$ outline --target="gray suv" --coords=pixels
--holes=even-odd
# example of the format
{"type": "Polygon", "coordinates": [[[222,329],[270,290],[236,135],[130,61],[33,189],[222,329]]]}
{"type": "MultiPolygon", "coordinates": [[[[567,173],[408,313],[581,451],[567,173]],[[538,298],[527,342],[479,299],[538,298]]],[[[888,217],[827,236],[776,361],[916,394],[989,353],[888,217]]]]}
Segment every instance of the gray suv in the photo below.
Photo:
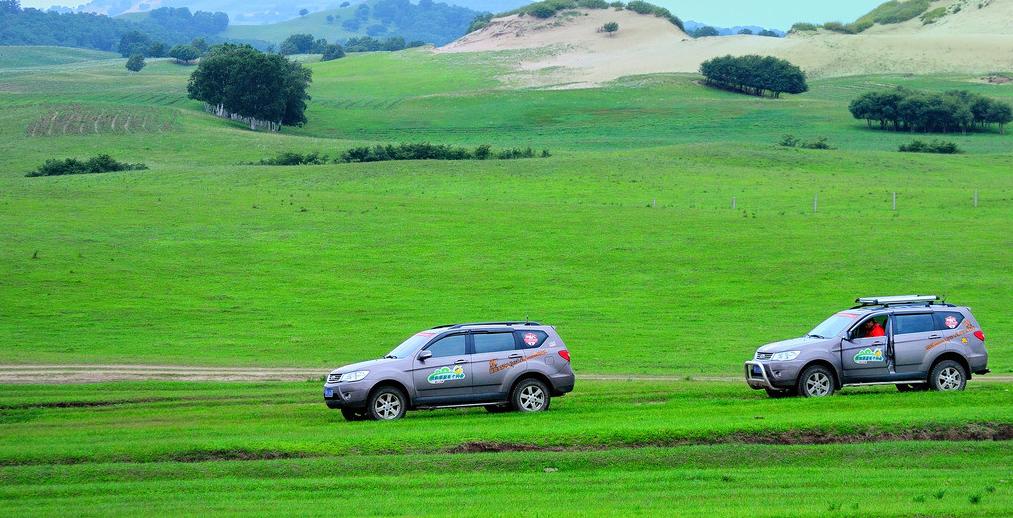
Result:
{"type": "Polygon", "coordinates": [[[471,323],[439,326],[416,334],[403,342],[383,358],[345,366],[331,371],[323,388],[324,401],[329,408],[340,409],[347,420],[363,419],[388,420],[400,418],[410,409],[425,409],[472,406],[482,406],[494,413],[508,411],[536,412],[548,409],[551,397],[563,395],[573,390],[575,379],[570,363],[570,354],[554,327],[528,321],[471,323]]]}
{"type": "Polygon", "coordinates": [[[833,315],[803,337],[769,344],[759,348],[752,359],[744,364],[746,383],[754,389],[764,389],[771,398],[798,394],[807,397],[829,396],[844,385],[895,384],[900,391],[933,390],[949,391],[963,390],[971,374],[988,374],[984,334],[969,308],[945,303],[935,296],[902,296],[858,298],[856,306],[833,315]]]}

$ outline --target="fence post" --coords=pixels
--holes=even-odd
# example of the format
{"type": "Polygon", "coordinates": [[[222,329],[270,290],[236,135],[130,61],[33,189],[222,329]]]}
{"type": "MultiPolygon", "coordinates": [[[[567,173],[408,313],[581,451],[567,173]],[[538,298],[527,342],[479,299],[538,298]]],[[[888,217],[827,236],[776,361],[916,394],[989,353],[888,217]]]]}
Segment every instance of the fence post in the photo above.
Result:
{"type": "Polygon", "coordinates": [[[979,193],[977,189],[975,189],[974,193],[973,202],[974,208],[978,208],[979,198],[979,193]]]}
{"type": "Polygon", "coordinates": [[[893,191],[892,202],[892,210],[895,211],[897,210],[897,193],[893,191]]]}
{"type": "Polygon", "coordinates": [[[818,193],[816,193],[815,195],[814,193],[813,206],[813,213],[816,213],[818,209],[818,193]]]}

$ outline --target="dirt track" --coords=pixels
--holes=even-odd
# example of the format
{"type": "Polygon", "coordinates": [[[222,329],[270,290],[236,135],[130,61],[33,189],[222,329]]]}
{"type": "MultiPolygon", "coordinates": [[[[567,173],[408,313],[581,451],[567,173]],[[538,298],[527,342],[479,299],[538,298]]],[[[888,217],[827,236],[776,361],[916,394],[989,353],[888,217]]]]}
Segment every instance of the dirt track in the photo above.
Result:
{"type": "MultiPolygon", "coordinates": [[[[325,368],[218,367],[210,366],[150,365],[0,365],[0,383],[51,383],[55,384],[76,383],[92,383],[114,381],[171,380],[180,381],[301,381],[322,379],[330,370],[325,368]]],[[[740,382],[742,378],[735,376],[709,376],[703,375],[681,376],[621,374],[578,374],[579,380],[598,381],[632,381],[637,382],[664,381],[711,381],[740,382]]],[[[1013,375],[988,375],[974,378],[974,382],[1013,382],[1013,375]]]]}

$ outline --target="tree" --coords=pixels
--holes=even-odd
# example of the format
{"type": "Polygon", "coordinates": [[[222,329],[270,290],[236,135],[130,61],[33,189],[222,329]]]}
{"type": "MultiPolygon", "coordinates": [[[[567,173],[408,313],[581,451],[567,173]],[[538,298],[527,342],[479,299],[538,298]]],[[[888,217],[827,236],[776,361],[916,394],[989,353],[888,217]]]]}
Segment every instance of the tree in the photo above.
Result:
{"type": "Polygon", "coordinates": [[[265,54],[245,45],[224,44],[212,48],[203,58],[191,76],[187,88],[189,97],[203,102],[207,111],[218,116],[244,122],[253,130],[263,127],[276,132],[284,125],[300,125],[306,122],[305,113],[306,101],[310,98],[306,91],[311,80],[311,70],[278,54],[265,54]]]}
{"type": "Polygon", "coordinates": [[[752,35],[754,34],[752,30],[748,28],[744,28],[739,31],[738,32],[739,35],[752,35]]]}
{"type": "Polygon", "coordinates": [[[619,29],[619,24],[615,22],[607,22],[601,27],[601,31],[607,33],[611,38],[619,29]]]}
{"type": "Polygon", "coordinates": [[[328,15],[327,14],[326,19],[327,24],[333,24],[335,17],[332,15],[328,15]]]}
{"type": "Polygon", "coordinates": [[[331,44],[326,46],[322,56],[321,61],[329,61],[342,58],[346,55],[341,45],[335,44],[331,44]]]}
{"type": "Polygon", "coordinates": [[[282,42],[279,48],[279,52],[283,55],[302,54],[311,53],[315,42],[314,37],[310,34],[301,33],[291,35],[282,42]]]}
{"type": "Polygon", "coordinates": [[[197,37],[192,40],[190,44],[193,47],[198,51],[199,55],[203,55],[209,50],[209,46],[206,41],[204,37],[197,37]]]}
{"type": "Polygon", "coordinates": [[[155,42],[150,45],[148,51],[148,55],[151,57],[166,57],[168,50],[167,46],[163,43],[159,42],[155,42]]]}
{"type": "Polygon", "coordinates": [[[799,68],[787,61],[771,57],[764,57],[753,55],[734,57],[729,55],[708,60],[701,64],[700,70],[708,84],[735,91],[761,96],[768,92],[777,99],[781,93],[801,93],[808,90],[804,72],[799,68]]]}
{"type": "Polygon", "coordinates": [[[138,72],[145,67],[144,55],[140,54],[132,54],[128,59],[125,66],[128,71],[134,72],[138,72]]]}
{"type": "Polygon", "coordinates": [[[200,57],[200,53],[197,48],[191,45],[177,45],[172,48],[169,53],[169,56],[174,59],[177,64],[191,64],[200,57]]]}
{"type": "Polygon", "coordinates": [[[880,128],[898,131],[927,132],[965,132],[985,128],[991,125],[998,125],[1000,132],[1004,132],[1004,126],[1013,119],[1013,109],[1007,104],[966,91],[949,91],[942,93],[922,92],[901,88],[886,91],[866,92],[850,102],[849,109],[854,118],[866,120],[868,126],[872,127],[877,120],[880,128]]]}
{"type": "Polygon", "coordinates": [[[121,56],[125,57],[129,57],[135,54],[145,55],[148,51],[151,42],[149,37],[139,31],[135,30],[126,33],[122,35],[117,49],[121,56]]]}
{"type": "Polygon", "coordinates": [[[309,13],[308,9],[304,8],[302,9],[300,9],[299,14],[301,16],[305,16],[309,13]]]}
{"type": "Polygon", "coordinates": [[[693,38],[710,37],[718,36],[721,34],[714,27],[708,26],[702,26],[693,31],[691,35],[693,38]]]}
{"type": "Polygon", "coordinates": [[[21,9],[19,0],[0,0],[0,13],[6,12],[9,13],[18,13],[21,9]]]}
{"type": "Polygon", "coordinates": [[[780,35],[776,32],[766,29],[762,29],[758,34],[759,36],[768,37],[780,37],[780,35]]]}

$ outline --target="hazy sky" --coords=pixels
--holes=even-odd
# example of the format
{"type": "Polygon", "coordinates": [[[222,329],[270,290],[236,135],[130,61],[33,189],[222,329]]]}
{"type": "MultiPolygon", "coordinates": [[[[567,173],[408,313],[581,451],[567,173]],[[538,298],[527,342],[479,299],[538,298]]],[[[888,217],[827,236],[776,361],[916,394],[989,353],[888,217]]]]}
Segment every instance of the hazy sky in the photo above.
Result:
{"type": "MultiPolygon", "coordinates": [[[[654,3],[667,7],[679,17],[721,26],[754,25],[786,29],[795,22],[800,21],[820,22],[836,20],[849,22],[886,0],[687,0],[653,0],[654,3]]],[[[22,0],[22,6],[45,8],[54,4],[65,5],[78,5],[88,0],[22,0]]],[[[190,6],[193,9],[200,9],[201,0],[194,0],[190,6]]],[[[453,4],[453,0],[436,0],[453,4]]]]}

